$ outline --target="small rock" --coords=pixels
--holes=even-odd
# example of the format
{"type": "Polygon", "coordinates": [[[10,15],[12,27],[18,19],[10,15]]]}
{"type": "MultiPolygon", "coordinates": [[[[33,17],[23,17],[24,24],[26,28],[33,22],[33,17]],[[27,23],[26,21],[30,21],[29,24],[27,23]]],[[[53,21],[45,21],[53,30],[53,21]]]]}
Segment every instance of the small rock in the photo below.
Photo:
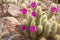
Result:
{"type": "Polygon", "coordinates": [[[11,3],[7,4],[9,5],[8,11],[10,15],[15,16],[13,17],[17,17],[21,15],[19,9],[20,8],[16,5],[11,3]]]}
{"type": "Polygon", "coordinates": [[[18,20],[15,18],[14,17],[2,17],[2,18],[0,18],[0,20],[1,22],[0,22],[1,24],[0,24],[0,30],[2,30],[2,32],[1,32],[2,34],[1,35],[7,34],[6,33],[15,32],[15,27],[16,27],[16,25],[20,25],[20,23],[18,22],[18,20]],[[1,26],[2,25],[2,26],[1,26]]]}
{"type": "Polygon", "coordinates": [[[4,25],[9,26],[10,25],[11,26],[15,25],[13,26],[19,25],[19,23],[17,19],[13,17],[4,17],[0,19],[0,20],[3,24],[4,27],[4,25]]]}

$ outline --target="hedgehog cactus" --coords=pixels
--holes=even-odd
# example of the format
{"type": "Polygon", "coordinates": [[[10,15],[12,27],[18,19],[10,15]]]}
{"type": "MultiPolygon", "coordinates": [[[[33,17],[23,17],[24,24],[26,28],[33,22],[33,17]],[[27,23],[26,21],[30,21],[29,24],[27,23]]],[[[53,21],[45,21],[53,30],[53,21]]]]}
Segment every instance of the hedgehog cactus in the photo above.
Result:
{"type": "Polygon", "coordinates": [[[35,1],[34,2],[30,2],[29,6],[31,6],[29,8],[27,7],[24,8],[24,7],[20,9],[20,11],[23,15],[23,21],[24,23],[20,25],[21,32],[22,31],[23,31],[25,36],[32,39],[33,40],[47,40],[45,39],[49,36],[53,36],[53,38],[56,34],[57,30],[57,24],[55,20],[53,21],[52,17],[55,13],[57,11],[57,7],[53,6],[49,9],[51,9],[49,13],[46,15],[47,14],[42,15],[43,10],[42,12],[40,5],[39,7],[35,1]],[[42,37],[44,38],[41,38],[42,37]]]}

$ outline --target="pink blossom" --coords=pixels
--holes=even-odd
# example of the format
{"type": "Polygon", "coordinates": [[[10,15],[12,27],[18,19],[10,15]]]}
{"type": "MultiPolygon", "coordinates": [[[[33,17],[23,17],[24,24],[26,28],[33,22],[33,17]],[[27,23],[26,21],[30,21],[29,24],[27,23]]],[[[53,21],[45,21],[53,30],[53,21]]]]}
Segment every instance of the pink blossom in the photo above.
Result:
{"type": "Polygon", "coordinates": [[[32,11],[31,15],[34,16],[36,16],[37,12],[36,11],[32,11]]]}
{"type": "Polygon", "coordinates": [[[33,25],[29,27],[31,28],[30,29],[29,28],[30,32],[35,32],[37,28],[35,28],[37,27],[33,25]]]}
{"type": "Polygon", "coordinates": [[[52,5],[51,10],[52,12],[56,12],[57,11],[57,7],[53,6],[52,5]]]}
{"type": "Polygon", "coordinates": [[[36,2],[32,2],[31,1],[30,6],[34,8],[34,6],[35,8],[37,4],[36,3],[36,2]]]}
{"type": "Polygon", "coordinates": [[[20,28],[21,30],[25,30],[26,29],[26,25],[21,25],[20,28]]]}
{"type": "Polygon", "coordinates": [[[23,13],[21,14],[26,14],[27,12],[27,8],[22,8],[19,10],[23,13]]]}

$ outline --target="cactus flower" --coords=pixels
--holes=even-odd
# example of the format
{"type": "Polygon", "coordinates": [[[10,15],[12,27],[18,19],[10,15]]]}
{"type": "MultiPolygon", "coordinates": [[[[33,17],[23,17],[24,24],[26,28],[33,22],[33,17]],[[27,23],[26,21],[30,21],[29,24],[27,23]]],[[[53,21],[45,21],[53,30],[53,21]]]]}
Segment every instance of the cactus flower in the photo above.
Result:
{"type": "Polygon", "coordinates": [[[19,10],[23,13],[21,14],[26,14],[27,12],[27,8],[22,8],[19,10]]]}
{"type": "Polygon", "coordinates": [[[21,30],[25,30],[26,29],[26,25],[21,25],[20,28],[21,30]]]}
{"type": "Polygon", "coordinates": [[[56,12],[57,11],[57,7],[53,6],[52,5],[51,10],[52,12],[56,12]]]}
{"type": "Polygon", "coordinates": [[[31,32],[35,32],[37,28],[35,27],[37,26],[32,25],[32,27],[31,25],[29,29],[30,31],[31,32]]]}
{"type": "Polygon", "coordinates": [[[37,12],[36,11],[32,11],[31,15],[34,16],[36,16],[37,12]]]}
{"type": "Polygon", "coordinates": [[[34,7],[32,8],[36,7],[37,3],[36,5],[36,2],[31,2],[30,5],[30,7],[34,7]]]}

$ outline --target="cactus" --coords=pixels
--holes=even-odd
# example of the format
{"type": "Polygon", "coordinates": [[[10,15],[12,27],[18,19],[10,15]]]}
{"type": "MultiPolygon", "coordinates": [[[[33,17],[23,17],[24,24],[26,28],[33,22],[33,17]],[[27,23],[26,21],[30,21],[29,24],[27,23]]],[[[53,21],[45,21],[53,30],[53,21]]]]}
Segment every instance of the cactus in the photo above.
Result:
{"type": "Polygon", "coordinates": [[[57,19],[57,23],[60,24],[60,14],[57,19]]]}
{"type": "Polygon", "coordinates": [[[43,29],[42,25],[39,24],[38,26],[38,30],[37,33],[40,34],[41,34],[41,33],[43,29]]]}
{"type": "Polygon", "coordinates": [[[43,11],[41,10],[41,6],[37,5],[38,4],[34,1],[31,1],[28,8],[27,5],[23,6],[25,5],[20,5],[22,6],[20,10],[20,11],[23,15],[23,24],[20,25],[20,29],[24,32],[24,36],[28,38],[31,38],[33,40],[48,40],[46,39],[50,36],[53,36],[53,39],[57,33],[57,25],[58,23],[54,20],[52,18],[55,13],[56,13],[57,9],[57,7],[53,6],[50,8],[50,12],[43,15],[42,16],[43,11]],[[46,16],[46,14],[47,14],[47,15],[46,16]],[[21,26],[22,25],[24,26],[21,26]],[[42,39],[42,37],[43,37],[43,38],[42,39]]]}
{"type": "Polygon", "coordinates": [[[57,34],[59,34],[60,36],[60,24],[57,25],[57,31],[58,29],[57,34]]]}
{"type": "Polygon", "coordinates": [[[54,36],[57,32],[57,23],[54,21],[52,24],[51,31],[51,35],[54,36]]]}
{"type": "Polygon", "coordinates": [[[60,40],[60,35],[56,34],[58,35],[55,35],[54,40],[60,40]]]}
{"type": "Polygon", "coordinates": [[[45,40],[47,39],[42,37],[40,40],[45,40]]]}

